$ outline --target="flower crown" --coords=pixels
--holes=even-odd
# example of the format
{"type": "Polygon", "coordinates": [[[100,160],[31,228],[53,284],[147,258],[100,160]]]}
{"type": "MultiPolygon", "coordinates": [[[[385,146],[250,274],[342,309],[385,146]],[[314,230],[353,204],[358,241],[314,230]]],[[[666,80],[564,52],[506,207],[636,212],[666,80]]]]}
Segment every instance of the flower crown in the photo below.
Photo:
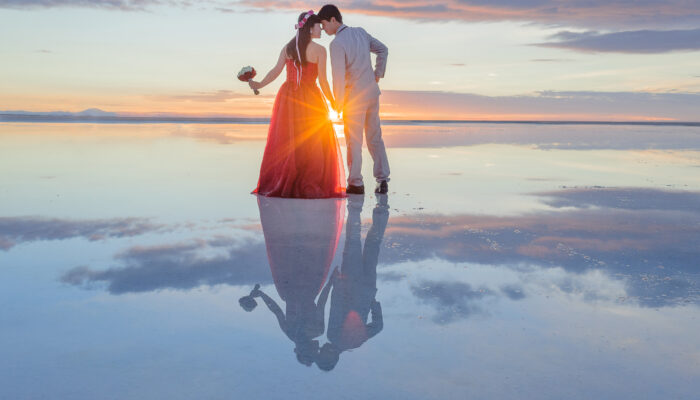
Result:
{"type": "Polygon", "coordinates": [[[304,26],[308,19],[310,17],[315,14],[314,13],[313,10],[309,10],[299,23],[295,24],[295,29],[299,30],[300,29],[304,26]]]}

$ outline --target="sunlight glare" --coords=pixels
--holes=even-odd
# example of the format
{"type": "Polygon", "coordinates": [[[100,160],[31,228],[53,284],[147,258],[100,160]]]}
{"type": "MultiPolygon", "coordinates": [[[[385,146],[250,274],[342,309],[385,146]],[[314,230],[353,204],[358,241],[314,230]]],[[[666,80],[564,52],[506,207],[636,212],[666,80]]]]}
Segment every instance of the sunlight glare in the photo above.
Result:
{"type": "Polygon", "coordinates": [[[329,111],[328,116],[330,120],[337,123],[338,122],[340,122],[340,115],[334,110],[330,108],[329,107],[329,111]]]}

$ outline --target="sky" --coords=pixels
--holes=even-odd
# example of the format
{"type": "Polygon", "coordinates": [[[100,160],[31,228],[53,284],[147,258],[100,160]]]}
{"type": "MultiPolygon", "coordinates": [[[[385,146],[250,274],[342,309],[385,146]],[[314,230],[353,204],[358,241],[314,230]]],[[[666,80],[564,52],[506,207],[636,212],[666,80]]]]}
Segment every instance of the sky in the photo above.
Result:
{"type": "MultiPolygon", "coordinates": [[[[439,2],[419,0],[336,1],[348,26],[361,26],[390,48],[386,77],[381,82],[381,116],[392,119],[585,120],[700,121],[700,1],[563,0],[451,0],[439,2]]],[[[252,64],[262,77],[274,64],[281,48],[293,35],[297,14],[308,9],[318,10],[321,5],[302,1],[286,1],[50,0],[0,0],[0,110],[63,111],[77,112],[91,108],[123,114],[262,117],[269,116],[276,91],[283,82],[284,74],[256,96],[234,76],[241,67],[252,64]]],[[[331,39],[324,34],[318,42],[327,47],[331,39]]]]}

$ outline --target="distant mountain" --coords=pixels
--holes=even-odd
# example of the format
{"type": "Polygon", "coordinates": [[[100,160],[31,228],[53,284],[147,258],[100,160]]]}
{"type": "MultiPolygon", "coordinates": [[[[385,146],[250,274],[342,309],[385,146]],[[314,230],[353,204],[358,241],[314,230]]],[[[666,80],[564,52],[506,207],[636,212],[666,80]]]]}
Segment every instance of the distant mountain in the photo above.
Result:
{"type": "Polygon", "coordinates": [[[117,116],[120,114],[112,112],[108,112],[95,108],[91,108],[82,111],[76,114],[76,115],[83,116],[89,116],[93,117],[104,116],[117,116]]]}

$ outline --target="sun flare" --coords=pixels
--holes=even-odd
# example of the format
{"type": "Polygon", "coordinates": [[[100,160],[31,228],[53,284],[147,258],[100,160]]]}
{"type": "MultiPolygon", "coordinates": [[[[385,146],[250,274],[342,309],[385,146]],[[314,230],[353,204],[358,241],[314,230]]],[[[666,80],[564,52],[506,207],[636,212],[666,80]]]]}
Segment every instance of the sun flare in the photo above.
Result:
{"type": "Polygon", "coordinates": [[[339,122],[340,120],[340,116],[335,110],[331,109],[329,109],[328,116],[331,121],[335,122],[339,122]]]}

